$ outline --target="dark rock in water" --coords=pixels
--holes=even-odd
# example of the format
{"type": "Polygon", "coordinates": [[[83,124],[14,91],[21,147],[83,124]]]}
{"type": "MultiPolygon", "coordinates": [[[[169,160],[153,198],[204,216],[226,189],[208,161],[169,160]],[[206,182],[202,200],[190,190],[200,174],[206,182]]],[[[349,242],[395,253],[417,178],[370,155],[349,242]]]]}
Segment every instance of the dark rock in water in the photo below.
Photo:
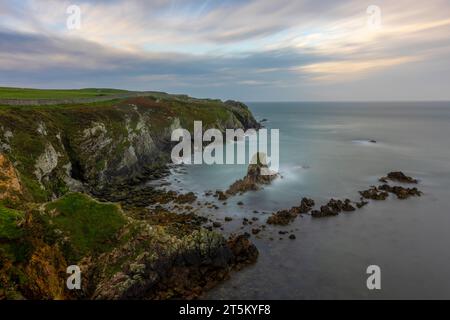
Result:
{"type": "Polygon", "coordinates": [[[240,200],[237,204],[237,205],[242,206],[245,204],[241,201],[240,200]]]}
{"type": "Polygon", "coordinates": [[[340,213],[343,209],[344,203],[340,200],[331,199],[326,206],[322,206],[321,208],[321,212],[323,212],[324,211],[326,215],[329,211],[336,213],[340,213]],[[327,207],[331,210],[327,210],[326,208],[327,207]]]}
{"type": "Polygon", "coordinates": [[[369,202],[364,200],[364,198],[361,198],[361,201],[357,203],[356,204],[357,208],[360,209],[368,204],[369,204],[369,202]]]}
{"type": "Polygon", "coordinates": [[[377,143],[377,141],[375,140],[369,140],[370,143],[377,143]]]}
{"type": "Polygon", "coordinates": [[[309,212],[315,205],[315,201],[312,199],[307,198],[303,198],[299,207],[297,207],[299,215],[300,214],[304,214],[309,212]]]}
{"type": "Polygon", "coordinates": [[[389,195],[386,191],[380,190],[377,187],[373,186],[370,189],[362,191],[359,191],[360,195],[366,199],[379,200],[386,200],[389,195]]]}
{"type": "Polygon", "coordinates": [[[249,241],[249,237],[248,233],[243,235],[236,236],[230,238],[227,243],[227,247],[230,248],[233,255],[232,262],[233,267],[238,270],[247,265],[252,264],[256,262],[259,254],[256,246],[249,241]]]}
{"type": "Polygon", "coordinates": [[[345,212],[351,212],[356,210],[356,208],[352,205],[350,200],[349,199],[345,199],[343,204],[342,209],[345,212]]]}
{"type": "Polygon", "coordinates": [[[217,190],[214,196],[218,198],[219,201],[224,201],[228,199],[227,195],[222,191],[218,190],[217,190]]]}
{"type": "Polygon", "coordinates": [[[402,172],[398,171],[399,172],[391,172],[385,177],[380,178],[380,181],[386,183],[388,179],[392,181],[398,181],[396,182],[406,183],[417,184],[418,182],[418,180],[406,175],[402,172]]]}
{"type": "Polygon", "coordinates": [[[320,211],[316,210],[315,210],[312,212],[311,213],[312,217],[317,218],[332,216],[335,216],[339,214],[339,210],[338,212],[337,208],[333,208],[327,205],[323,205],[325,206],[321,206],[320,211]]]}
{"type": "Polygon", "coordinates": [[[266,185],[271,183],[279,175],[276,173],[271,173],[267,165],[266,157],[263,153],[258,153],[253,157],[252,162],[248,167],[247,174],[243,179],[239,180],[232,184],[226,192],[227,195],[231,195],[242,194],[248,191],[255,191],[260,189],[261,185],[266,185]]]}
{"type": "Polygon", "coordinates": [[[292,233],[289,237],[289,239],[294,240],[296,239],[296,236],[293,234],[292,233]]]}
{"type": "Polygon", "coordinates": [[[275,225],[286,225],[292,222],[297,216],[301,214],[305,214],[309,212],[315,204],[314,200],[306,198],[303,198],[301,202],[300,206],[294,207],[288,210],[282,210],[275,213],[270,217],[268,218],[267,223],[275,225]]]}
{"type": "Polygon", "coordinates": [[[213,225],[214,228],[219,228],[223,225],[219,222],[214,222],[213,225]]]}
{"type": "Polygon", "coordinates": [[[225,217],[224,221],[225,220],[227,222],[229,222],[233,220],[231,217],[225,217]]]}
{"type": "Polygon", "coordinates": [[[297,213],[292,212],[288,210],[281,210],[271,215],[267,220],[267,224],[276,225],[287,225],[290,223],[297,217],[297,213]]]}
{"type": "Polygon", "coordinates": [[[288,233],[288,231],[279,231],[280,236],[281,235],[284,235],[288,233]]]}
{"type": "Polygon", "coordinates": [[[261,229],[257,228],[253,228],[252,230],[252,234],[254,234],[255,235],[260,233],[261,231],[261,229]]]}
{"type": "Polygon", "coordinates": [[[423,193],[416,188],[406,188],[399,186],[390,186],[386,184],[381,186],[380,185],[379,189],[396,195],[398,199],[407,199],[410,197],[415,196],[420,197],[423,193]]]}

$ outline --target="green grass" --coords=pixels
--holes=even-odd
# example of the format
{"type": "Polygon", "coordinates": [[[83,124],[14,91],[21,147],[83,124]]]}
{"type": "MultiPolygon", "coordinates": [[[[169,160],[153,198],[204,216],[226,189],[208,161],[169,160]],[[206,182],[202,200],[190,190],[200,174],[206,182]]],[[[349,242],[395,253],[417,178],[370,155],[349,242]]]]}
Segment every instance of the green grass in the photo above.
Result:
{"type": "Polygon", "coordinates": [[[119,230],[125,225],[126,221],[121,211],[117,205],[100,203],[86,195],[77,193],[71,193],[58,200],[47,205],[47,209],[49,212],[47,219],[48,225],[54,230],[58,230],[62,231],[64,236],[68,236],[70,240],[68,247],[64,248],[67,257],[74,262],[78,261],[82,257],[90,254],[97,255],[112,249],[117,242],[117,235],[119,230]]]}
{"type": "Polygon", "coordinates": [[[116,95],[119,94],[128,93],[130,92],[125,90],[111,89],[94,88],[80,89],[67,89],[63,90],[55,89],[36,89],[22,88],[0,87],[0,99],[63,99],[86,98],[90,98],[104,96],[116,95]]]}
{"type": "Polygon", "coordinates": [[[19,239],[22,235],[22,229],[17,225],[23,217],[23,213],[22,212],[7,208],[0,204],[0,239],[10,240],[19,239]]]}

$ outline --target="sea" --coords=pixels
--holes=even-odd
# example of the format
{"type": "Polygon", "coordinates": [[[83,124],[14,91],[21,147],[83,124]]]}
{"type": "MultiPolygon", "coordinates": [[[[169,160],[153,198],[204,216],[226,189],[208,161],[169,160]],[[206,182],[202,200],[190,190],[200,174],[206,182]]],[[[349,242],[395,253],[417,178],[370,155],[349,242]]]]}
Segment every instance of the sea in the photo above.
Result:
{"type": "Polygon", "coordinates": [[[342,213],[337,217],[313,218],[309,215],[300,216],[292,224],[283,227],[267,226],[260,234],[250,236],[260,253],[257,263],[233,274],[229,279],[205,294],[204,299],[450,299],[450,102],[273,102],[269,103],[247,103],[258,120],[267,119],[263,124],[268,130],[279,129],[279,144],[280,178],[259,190],[232,197],[225,204],[205,195],[205,190],[225,190],[235,181],[245,176],[247,165],[185,165],[182,170],[174,170],[168,181],[174,190],[195,192],[201,201],[215,201],[219,209],[198,210],[212,220],[222,222],[224,234],[248,232],[265,224],[266,219],[275,211],[298,205],[303,197],[313,198],[319,206],[326,203],[330,198],[360,200],[359,191],[379,184],[378,179],[392,171],[400,171],[419,180],[418,188],[425,194],[421,197],[400,200],[392,195],[385,201],[371,201],[366,207],[351,213],[342,213]],[[369,266],[379,266],[379,289],[369,289],[367,282],[371,275],[367,272],[369,266]],[[245,226],[241,223],[245,217],[254,224],[245,226]],[[234,221],[224,222],[224,217],[232,217],[234,221]],[[289,239],[289,234],[295,234],[295,240],[289,239]]]}

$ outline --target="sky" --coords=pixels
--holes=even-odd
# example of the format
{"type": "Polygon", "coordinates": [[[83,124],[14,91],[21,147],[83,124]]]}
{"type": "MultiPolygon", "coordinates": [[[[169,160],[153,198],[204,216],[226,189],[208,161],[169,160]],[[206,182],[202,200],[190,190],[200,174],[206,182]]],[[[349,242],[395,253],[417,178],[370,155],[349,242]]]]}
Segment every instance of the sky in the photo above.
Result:
{"type": "Polygon", "coordinates": [[[188,94],[193,96],[248,101],[345,101],[450,100],[450,0],[407,1],[403,0],[275,0],[75,0],[0,0],[0,86],[47,88],[71,88],[106,87],[136,90],[150,90],[188,94]]]}

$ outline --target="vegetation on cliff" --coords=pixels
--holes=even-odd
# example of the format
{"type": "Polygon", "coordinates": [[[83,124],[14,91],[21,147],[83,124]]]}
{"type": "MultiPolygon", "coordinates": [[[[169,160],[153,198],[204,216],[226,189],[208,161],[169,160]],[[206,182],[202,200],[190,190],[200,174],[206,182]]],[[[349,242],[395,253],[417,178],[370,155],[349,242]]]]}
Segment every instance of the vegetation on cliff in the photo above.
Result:
{"type": "Polygon", "coordinates": [[[164,174],[171,148],[170,135],[173,129],[180,127],[192,130],[194,120],[203,122],[204,130],[213,127],[220,129],[257,127],[257,123],[246,106],[235,102],[224,103],[218,100],[201,100],[183,96],[174,96],[163,93],[144,93],[129,97],[117,99],[118,91],[103,89],[89,89],[71,92],[0,88],[0,99],[17,99],[22,104],[29,99],[69,99],[111,95],[111,100],[86,103],[39,104],[39,101],[30,101],[31,106],[5,105],[0,107],[0,298],[70,299],[75,298],[96,298],[113,299],[147,297],[154,298],[195,297],[218,281],[227,277],[231,270],[255,261],[257,254],[256,248],[245,238],[233,238],[228,241],[219,234],[201,228],[201,219],[192,214],[180,215],[171,212],[147,209],[148,202],[173,201],[194,201],[196,196],[171,194],[153,190],[146,192],[140,189],[143,182],[164,174]],[[75,263],[82,268],[84,285],[82,291],[70,292],[65,288],[66,267],[75,263]],[[137,195],[143,194],[149,198],[142,202],[137,195]]]}

